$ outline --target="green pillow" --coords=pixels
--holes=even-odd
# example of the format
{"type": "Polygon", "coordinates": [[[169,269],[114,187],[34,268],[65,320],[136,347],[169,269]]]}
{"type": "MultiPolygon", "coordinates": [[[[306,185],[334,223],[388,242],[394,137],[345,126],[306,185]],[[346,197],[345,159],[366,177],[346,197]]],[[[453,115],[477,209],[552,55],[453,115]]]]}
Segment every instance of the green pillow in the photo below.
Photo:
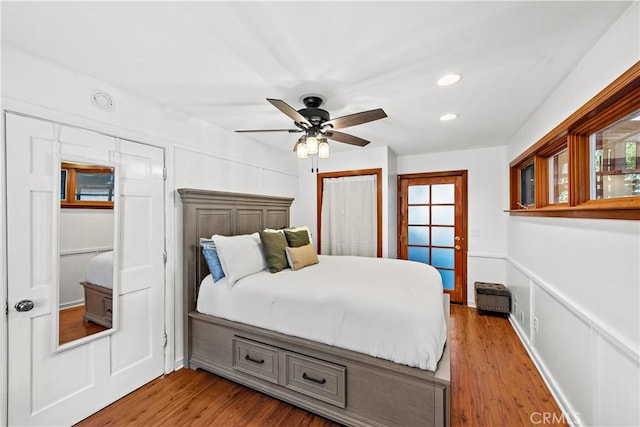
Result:
{"type": "Polygon", "coordinates": [[[306,230],[294,231],[288,230],[284,230],[289,247],[297,248],[303,246],[310,244],[309,235],[306,230]]]}
{"type": "Polygon", "coordinates": [[[276,273],[288,267],[288,263],[286,257],[285,249],[287,246],[287,240],[282,232],[263,232],[265,231],[259,233],[268,267],[271,273],[276,273]]]}

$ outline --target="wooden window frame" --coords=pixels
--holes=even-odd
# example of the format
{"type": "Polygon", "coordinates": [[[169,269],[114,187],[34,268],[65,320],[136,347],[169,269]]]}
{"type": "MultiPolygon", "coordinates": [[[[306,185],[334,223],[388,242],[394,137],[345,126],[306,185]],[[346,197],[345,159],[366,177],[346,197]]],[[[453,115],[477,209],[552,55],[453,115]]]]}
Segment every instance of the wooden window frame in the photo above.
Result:
{"type": "Polygon", "coordinates": [[[591,157],[589,139],[590,135],[603,129],[637,110],[640,103],[640,60],[608,86],[510,163],[510,207],[508,211],[511,215],[524,216],[565,217],[640,220],[640,196],[634,196],[595,200],[591,198],[591,157]],[[569,182],[569,194],[568,203],[549,203],[549,158],[566,148],[568,152],[569,182]],[[520,169],[533,162],[535,170],[535,206],[525,207],[520,204],[520,169]]]}
{"type": "Polygon", "coordinates": [[[321,254],[321,228],[322,202],[324,186],[323,178],[335,178],[353,176],[376,175],[377,199],[376,229],[377,235],[377,248],[376,255],[378,258],[382,257],[382,168],[369,169],[319,173],[317,175],[317,251],[321,254]]]}
{"type": "Polygon", "coordinates": [[[113,173],[114,169],[110,167],[75,163],[61,162],[61,171],[65,170],[67,174],[66,179],[66,184],[65,199],[60,199],[60,206],[65,209],[69,208],[76,209],[113,209],[114,205],[114,201],[83,201],[75,200],[76,180],[77,173],[113,173]]]}
{"type": "Polygon", "coordinates": [[[564,152],[567,152],[567,158],[568,156],[568,148],[566,144],[563,144],[561,147],[549,156],[547,164],[549,169],[547,178],[549,182],[548,190],[549,190],[548,204],[550,205],[559,206],[564,205],[568,206],[568,202],[559,202],[551,201],[551,194],[553,194],[554,198],[559,198],[560,192],[560,186],[558,183],[559,178],[561,175],[561,165],[557,161],[553,160],[553,167],[551,164],[551,160],[555,158],[564,152]],[[550,191],[553,185],[553,193],[550,191]],[[560,172],[557,170],[560,169],[560,172]]]}

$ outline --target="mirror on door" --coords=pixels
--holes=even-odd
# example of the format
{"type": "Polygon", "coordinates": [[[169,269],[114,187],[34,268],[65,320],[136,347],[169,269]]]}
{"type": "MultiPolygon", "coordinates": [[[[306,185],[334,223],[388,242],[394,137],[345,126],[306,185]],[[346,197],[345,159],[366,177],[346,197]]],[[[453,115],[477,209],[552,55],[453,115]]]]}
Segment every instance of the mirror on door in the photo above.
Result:
{"type": "Polygon", "coordinates": [[[116,229],[115,203],[116,197],[116,170],[113,166],[61,161],[60,166],[60,190],[58,242],[59,253],[58,310],[58,345],[61,346],[114,328],[115,308],[113,302],[115,279],[114,256],[116,229]]]}

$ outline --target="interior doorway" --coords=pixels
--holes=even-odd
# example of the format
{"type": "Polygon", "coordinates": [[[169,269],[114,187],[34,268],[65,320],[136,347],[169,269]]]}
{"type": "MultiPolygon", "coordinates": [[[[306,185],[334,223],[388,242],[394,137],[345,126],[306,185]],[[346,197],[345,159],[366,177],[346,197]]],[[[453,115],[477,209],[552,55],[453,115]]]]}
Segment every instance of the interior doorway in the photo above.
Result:
{"type": "Polygon", "coordinates": [[[467,275],[466,271],[467,255],[467,170],[428,173],[398,175],[398,258],[416,261],[431,265],[437,269],[441,275],[445,292],[450,294],[452,302],[466,304],[467,275]]]}

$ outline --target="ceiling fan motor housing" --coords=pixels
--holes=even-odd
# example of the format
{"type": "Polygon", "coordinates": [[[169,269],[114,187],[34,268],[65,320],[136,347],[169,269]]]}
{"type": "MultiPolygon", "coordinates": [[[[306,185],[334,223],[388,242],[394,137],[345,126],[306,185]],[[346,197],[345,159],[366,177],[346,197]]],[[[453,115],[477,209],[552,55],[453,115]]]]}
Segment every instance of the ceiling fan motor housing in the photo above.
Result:
{"type": "Polygon", "coordinates": [[[319,108],[305,108],[297,111],[306,118],[312,125],[317,126],[321,125],[324,122],[330,120],[330,116],[327,111],[319,108]]]}
{"type": "Polygon", "coordinates": [[[321,125],[324,122],[330,120],[330,114],[325,110],[318,107],[324,102],[322,98],[318,96],[314,96],[310,95],[303,98],[303,102],[306,108],[297,111],[306,118],[312,125],[317,126],[321,125]]]}

